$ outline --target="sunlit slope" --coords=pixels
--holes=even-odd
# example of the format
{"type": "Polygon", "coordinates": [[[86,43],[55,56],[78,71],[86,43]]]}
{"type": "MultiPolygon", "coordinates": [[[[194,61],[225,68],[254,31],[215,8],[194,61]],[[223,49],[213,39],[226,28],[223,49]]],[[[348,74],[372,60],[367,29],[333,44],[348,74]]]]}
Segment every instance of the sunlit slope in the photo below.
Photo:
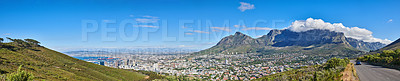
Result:
{"type": "Polygon", "coordinates": [[[376,51],[390,50],[393,50],[400,49],[400,39],[397,39],[397,40],[386,46],[376,51]]]}
{"type": "Polygon", "coordinates": [[[41,80],[43,79],[51,81],[57,80],[80,81],[116,81],[120,80],[127,81],[139,80],[143,80],[146,75],[121,69],[117,69],[99,65],[87,62],[71,57],[61,53],[41,46],[36,45],[31,45],[27,43],[20,43],[13,42],[9,43],[2,43],[0,46],[0,70],[1,74],[5,74],[17,71],[18,66],[23,65],[23,69],[34,74],[36,80],[41,80]]]}

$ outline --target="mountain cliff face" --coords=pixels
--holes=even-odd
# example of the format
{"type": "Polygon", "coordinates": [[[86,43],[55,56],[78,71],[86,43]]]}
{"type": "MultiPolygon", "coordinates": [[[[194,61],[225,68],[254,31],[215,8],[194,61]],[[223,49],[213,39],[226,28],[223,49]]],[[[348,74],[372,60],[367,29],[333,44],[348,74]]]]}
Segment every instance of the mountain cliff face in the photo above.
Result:
{"type": "Polygon", "coordinates": [[[326,30],[312,30],[304,32],[293,32],[289,30],[275,30],[271,33],[277,32],[276,35],[272,35],[275,37],[270,37],[266,36],[264,37],[273,38],[273,40],[265,40],[263,41],[270,42],[268,43],[275,47],[296,46],[308,46],[313,45],[328,44],[332,44],[347,43],[346,40],[346,39],[343,33],[334,32],[326,30]],[[279,33],[281,34],[278,34],[279,33]]]}
{"type": "Polygon", "coordinates": [[[254,52],[256,49],[264,47],[261,45],[260,41],[256,40],[249,36],[239,32],[237,32],[233,35],[231,35],[223,38],[214,46],[206,50],[200,51],[200,53],[208,53],[212,52],[213,53],[230,52],[254,52]]]}
{"type": "Polygon", "coordinates": [[[307,50],[316,51],[316,50],[321,51],[333,50],[337,51],[341,51],[348,50],[355,51],[360,50],[365,51],[376,50],[386,45],[378,42],[366,42],[350,38],[345,37],[344,33],[331,31],[327,30],[311,30],[303,32],[294,32],[286,29],[284,30],[271,30],[268,34],[256,39],[252,38],[251,37],[239,32],[237,32],[233,35],[228,36],[224,38],[216,45],[211,48],[201,51],[202,52],[215,52],[219,53],[224,52],[254,52],[266,50],[274,50],[278,49],[281,50],[285,50],[300,49],[299,51],[307,50]]]}
{"type": "Polygon", "coordinates": [[[377,50],[387,45],[385,44],[384,44],[377,42],[366,42],[359,40],[351,38],[346,38],[346,39],[352,47],[353,47],[360,50],[365,51],[370,51],[377,50]]]}
{"type": "Polygon", "coordinates": [[[263,37],[257,38],[258,41],[262,41],[260,42],[264,44],[263,45],[269,46],[274,44],[275,36],[279,35],[283,32],[280,30],[278,30],[274,29],[276,30],[272,30],[266,35],[261,36],[263,37]]]}
{"type": "Polygon", "coordinates": [[[222,39],[221,40],[221,41],[217,43],[217,46],[231,47],[242,46],[246,45],[253,46],[258,46],[260,44],[259,41],[256,40],[252,38],[251,37],[239,32],[237,32],[233,35],[231,35],[226,37],[222,39]]]}

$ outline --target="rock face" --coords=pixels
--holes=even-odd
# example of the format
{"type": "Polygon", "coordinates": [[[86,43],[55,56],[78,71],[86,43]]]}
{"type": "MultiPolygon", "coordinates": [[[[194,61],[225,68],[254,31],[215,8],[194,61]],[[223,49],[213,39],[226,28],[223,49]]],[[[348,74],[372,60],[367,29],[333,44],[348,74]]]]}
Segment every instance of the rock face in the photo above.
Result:
{"type": "Polygon", "coordinates": [[[252,52],[256,51],[256,49],[264,47],[265,46],[261,45],[260,41],[257,40],[252,38],[249,36],[239,32],[237,32],[233,35],[232,35],[225,37],[214,46],[208,49],[199,52],[208,53],[213,52],[213,53],[230,52],[242,52],[240,53],[248,52],[252,52]]]}
{"type": "Polygon", "coordinates": [[[230,47],[245,46],[243,45],[257,46],[259,45],[259,41],[256,40],[252,38],[251,37],[239,32],[237,32],[233,35],[231,35],[224,38],[220,40],[221,41],[217,43],[217,46],[230,47]]]}
{"type": "MultiPolygon", "coordinates": [[[[378,42],[366,42],[358,40],[351,38],[346,38],[344,34],[345,33],[331,31],[327,30],[311,30],[303,32],[295,32],[288,30],[284,29],[286,30],[271,30],[268,34],[256,39],[252,38],[251,37],[239,32],[237,32],[233,35],[232,35],[225,37],[216,45],[204,51],[222,52],[227,51],[231,52],[232,51],[241,52],[246,51],[244,52],[255,51],[261,51],[267,49],[269,49],[269,47],[290,47],[294,46],[299,47],[315,47],[315,48],[320,47],[329,50],[329,48],[342,49],[356,49],[364,51],[376,50],[386,45],[378,42]],[[339,46],[341,48],[336,48],[339,46]],[[330,46],[326,46],[326,45],[330,45],[330,46]]],[[[307,48],[307,50],[312,50],[313,48],[307,48]]]]}
{"type": "Polygon", "coordinates": [[[264,37],[273,38],[273,40],[263,40],[270,43],[269,44],[275,47],[295,46],[307,46],[325,44],[332,44],[347,43],[346,40],[346,39],[343,33],[334,32],[326,30],[312,30],[304,32],[293,32],[289,30],[275,30],[270,34],[274,34],[274,32],[281,33],[276,35],[271,35],[275,37],[270,37],[266,36],[264,37]],[[280,32],[277,32],[278,31],[280,32]]]}
{"type": "Polygon", "coordinates": [[[377,50],[387,45],[377,42],[366,42],[359,40],[358,40],[351,38],[346,38],[346,39],[352,47],[353,47],[360,50],[365,51],[372,51],[377,50]]]}

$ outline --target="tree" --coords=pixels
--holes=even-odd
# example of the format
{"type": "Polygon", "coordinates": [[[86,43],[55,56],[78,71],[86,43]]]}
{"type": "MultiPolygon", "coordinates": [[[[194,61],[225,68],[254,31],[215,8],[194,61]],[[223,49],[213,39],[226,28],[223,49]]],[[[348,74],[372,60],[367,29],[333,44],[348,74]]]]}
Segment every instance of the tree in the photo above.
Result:
{"type": "Polygon", "coordinates": [[[7,37],[6,38],[12,41],[14,40],[14,39],[7,37]]]}
{"type": "Polygon", "coordinates": [[[24,39],[25,41],[36,46],[40,44],[40,42],[36,40],[32,39],[24,39]]]}
{"type": "Polygon", "coordinates": [[[7,39],[12,41],[12,44],[20,46],[25,46],[26,41],[25,43],[23,40],[19,39],[14,39],[7,37],[6,36],[7,39]]]}
{"type": "Polygon", "coordinates": [[[0,38],[0,47],[1,45],[4,40],[3,38],[0,38]]]}
{"type": "Polygon", "coordinates": [[[20,39],[13,39],[13,43],[19,46],[24,47],[28,47],[29,44],[24,41],[20,39]]]}
{"type": "Polygon", "coordinates": [[[34,77],[33,74],[29,73],[25,71],[21,71],[22,66],[23,65],[19,66],[18,70],[16,71],[18,72],[12,73],[11,74],[7,76],[8,81],[32,81],[34,77]]]}
{"type": "Polygon", "coordinates": [[[318,81],[318,78],[317,71],[315,71],[313,77],[313,81],[318,81]]]}
{"type": "Polygon", "coordinates": [[[3,43],[1,42],[5,40],[2,38],[0,38],[0,43],[3,43]]]}

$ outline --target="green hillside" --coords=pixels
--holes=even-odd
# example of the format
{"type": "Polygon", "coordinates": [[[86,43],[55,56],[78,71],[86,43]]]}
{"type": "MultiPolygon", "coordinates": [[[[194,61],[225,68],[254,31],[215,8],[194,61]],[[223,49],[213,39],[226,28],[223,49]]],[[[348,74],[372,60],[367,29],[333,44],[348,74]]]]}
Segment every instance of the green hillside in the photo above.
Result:
{"type": "Polygon", "coordinates": [[[386,50],[393,50],[400,49],[400,39],[397,40],[386,46],[376,51],[379,52],[386,50]]]}
{"type": "Polygon", "coordinates": [[[327,63],[326,63],[322,65],[306,66],[301,68],[283,72],[275,74],[274,74],[260,78],[259,78],[253,81],[341,81],[342,79],[343,74],[342,73],[348,66],[352,66],[353,65],[349,65],[350,61],[349,59],[331,58],[333,59],[328,60],[327,63]]]}
{"type": "Polygon", "coordinates": [[[370,63],[370,64],[379,65],[392,68],[400,70],[400,49],[395,49],[397,50],[384,50],[379,53],[371,54],[367,55],[357,58],[357,60],[370,63]]]}
{"type": "Polygon", "coordinates": [[[387,67],[394,68],[400,70],[400,39],[397,40],[386,46],[385,47],[375,51],[371,52],[367,55],[362,56],[357,58],[357,60],[358,60],[366,62],[377,65],[379,65],[387,67]]]}
{"type": "Polygon", "coordinates": [[[39,45],[38,46],[39,42],[33,40],[9,39],[14,42],[4,43],[0,43],[0,72],[3,77],[11,73],[15,72],[20,65],[23,65],[21,69],[33,74],[35,80],[42,80],[57,81],[61,80],[74,81],[119,81],[121,80],[126,81],[130,81],[145,80],[146,75],[131,71],[121,69],[117,69],[99,65],[87,62],[74,58],[53,50],[44,47],[39,45]]]}

